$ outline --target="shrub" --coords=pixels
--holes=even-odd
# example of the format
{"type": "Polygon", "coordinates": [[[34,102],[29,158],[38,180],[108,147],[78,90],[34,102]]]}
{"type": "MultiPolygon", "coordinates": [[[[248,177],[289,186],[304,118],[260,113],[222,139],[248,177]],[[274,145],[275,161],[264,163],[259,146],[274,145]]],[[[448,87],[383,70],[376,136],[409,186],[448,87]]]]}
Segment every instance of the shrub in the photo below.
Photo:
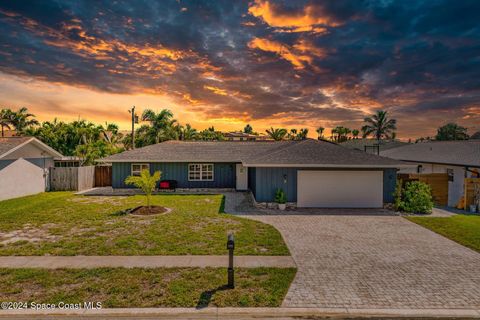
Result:
{"type": "Polygon", "coordinates": [[[276,191],[275,196],[275,202],[282,204],[286,203],[287,199],[286,198],[285,192],[280,188],[279,187],[276,191]]]}
{"type": "Polygon", "coordinates": [[[406,212],[413,213],[431,213],[433,208],[433,201],[430,187],[425,183],[417,181],[407,182],[404,190],[403,191],[402,200],[400,201],[401,209],[406,212]]]}

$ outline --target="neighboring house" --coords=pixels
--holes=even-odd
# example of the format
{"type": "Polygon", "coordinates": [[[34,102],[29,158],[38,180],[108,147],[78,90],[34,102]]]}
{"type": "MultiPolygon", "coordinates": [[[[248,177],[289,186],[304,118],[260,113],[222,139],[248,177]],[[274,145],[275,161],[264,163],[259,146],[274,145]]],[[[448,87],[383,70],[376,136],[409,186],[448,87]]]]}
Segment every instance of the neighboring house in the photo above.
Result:
{"type": "Polygon", "coordinates": [[[303,141],[225,142],[192,142],[170,141],[128,151],[110,156],[100,161],[112,164],[112,188],[129,188],[124,182],[128,175],[139,175],[142,169],[147,169],[153,172],[158,170],[162,171],[162,179],[176,180],[179,188],[230,188],[240,190],[251,190],[257,202],[273,202],[276,189],[281,188],[285,191],[288,202],[296,203],[300,207],[382,207],[384,203],[392,201],[396,180],[396,170],[406,165],[402,162],[341,147],[329,142],[308,139],[303,141]]]}
{"type": "Polygon", "coordinates": [[[459,202],[464,192],[464,178],[475,177],[479,177],[480,167],[480,140],[465,140],[463,141],[436,141],[412,144],[405,146],[380,152],[382,156],[409,162],[417,166],[413,168],[403,168],[400,173],[449,173],[448,206],[456,206],[459,202]]]}
{"type": "Polygon", "coordinates": [[[406,142],[402,142],[398,140],[382,140],[378,141],[377,139],[351,139],[346,141],[338,144],[344,147],[350,148],[351,149],[355,149],[367,152],[367,153],[378,154],[383,151],[403,146],[409,144],[406,142]]]}
{"type": "Polygon", "coordinates": [[[48,190],[48,169],[54,166],[54,158],[60,158],[62,155],[34,137],[10,137],[8,138],[0,138],[0,200],[8,199],[38,193],[48,190]]]}
{"type": "Polygon", "coordinates": [[[261,141],[270,140],[268,136],[264,135],[260,135],[250,134],[239,131],[235,132],[230,132],[224,133],[224,136],[227,141],[261,141]]]}

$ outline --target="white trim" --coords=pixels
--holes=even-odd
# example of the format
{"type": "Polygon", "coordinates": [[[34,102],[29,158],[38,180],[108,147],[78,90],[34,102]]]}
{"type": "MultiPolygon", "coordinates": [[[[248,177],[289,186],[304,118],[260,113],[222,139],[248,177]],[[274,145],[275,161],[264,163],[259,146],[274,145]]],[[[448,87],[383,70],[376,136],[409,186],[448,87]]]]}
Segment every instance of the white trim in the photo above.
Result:
{"type": "Polygon", "coordinates": [[[134,172],[133,167],[135,165],[139,165],[140,167],[140,171],[134,171],[137,172],[141,173],[141,171],[145,169],[142,169],[142,166],[147,166],[149,171],[150,171],[150,164],[148,163],[132,163],[131,166],[131,170],[130,175],[133,176],[134,176],[134,172]]]}
{"type": "MultiPolygon", "coordinates": [[[[193,181],[191,182],[200,181],[214,181],[214,163],[202,163],[197,162],[193,163],[188,163],[187,173],[188,181],[193,181]],[[200,172],[199,170],[200,175],[200,179],[191,179],[190,176],[190,166],[192,165],[199,165],[200,167],[200,172]],[[203,171],[202,166],[203,165],[211,165],[212,167],[212,172],[211,170],[212,178],[210,179],[203,179],[202,176],[203,171]]],[[[208,172],[210,171],[205,171],[208,172]]]]}
{"type": "Polygon", "coordinates": [[[203,159],[175,160],[169,160],[147,159],[133,159],[117,160],[113,160],[99,159],[95,161],[97,162],[108,163],[137,163],[141,162],[142,163],[146,162],[151,163],[241,163],[241,161],[239,160],[220,160],[220,161],[209,159],[207,160],[203,159]]]}
{"type": "Polygon", "coordinates": [[[38,144],[36,145],[42,149],[42,148],[52,154],[54,158],[60,158],[64,156],[58,152],[44,143],[34,137],[31,137],[30,139],[11,149],[5,153],[1,155],[0,154],[0,159],[5,157],[6,156],[23,147],[28,144],[34,142],[32,143],[38,144]]]}
{"type": "Polygon", "coordinates": [[[345,165],[339,164],[282,164],[246,164],[242,164],[246,167],[281,167],[316,168],[362,168],[371,169],[394,168],[407,168],[416,167],[416,165],[409,165],[405,164],[395,165],[359,165],[343,164],[345,165]]]}
{"type": "MultiPolygon", "coordinates": [[[[409,168],[416,167],[416,165],[407,164],[391,165],[351,165],[347,164],[343,165],[333,164],[270,164],[250,164],[237,160],[221,161],[213,160],[193,160],[197,163],[242,163],[243,166],[248,167],[292,167],[315,168],[370,168],[374,169],[391,168],[409,168]]],[[[123,160],[105,160],[101,159],[96,162],[109,163],[141,163],[145,162],[154,163],[191,163],[192,160],[133,160],[129,159],[123,160]]]]}

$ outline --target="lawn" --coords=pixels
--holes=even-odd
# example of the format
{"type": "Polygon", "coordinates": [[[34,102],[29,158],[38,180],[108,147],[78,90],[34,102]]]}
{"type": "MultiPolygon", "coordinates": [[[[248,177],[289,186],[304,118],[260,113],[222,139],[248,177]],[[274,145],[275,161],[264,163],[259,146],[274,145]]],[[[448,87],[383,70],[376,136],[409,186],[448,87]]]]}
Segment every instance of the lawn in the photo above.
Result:
{"type": "Polygon", "coordinates": [[[68,304],[76,304],[86,302],[100,302],[104,308],[138,307],[204,307],[208,306],[229,307],[279,307],[295,274],[295,269],[268,268],[238,269],[235,274],[236,278],[236,289],[228,289],[224,288],[227,270],[223,268],[156,268],[150,269],[100,268],[98,269],[0,269],[0,301],[8,301],[44,303],[57,304],[61,302],[68,304]]]}
{"type": "Polygon", "coordinates": [[[222,213],[222,195],[175,195],[169,194],[152,196],[152,204],[173,208],[171,212],[164,215],[145,217],[138,217],[122,214],[123,210],[144,204],[145,197],[141,195],[126,197],[99,197],[77,196],[69,192],[51,192],[0,202],[0,255],[190,255],[226,255],[226,239],[229,232],[234,232],[236,243],[235,253],[239,255],[289,255],[289,252],[279,232],[272,226],[248,219],[222,213]]]}
{"type": "Polygon", "coordinates": [[[480,252],[480,216],[457,215],[449,217],[408,217],[407,219],[425,227],[456,242],[479,252],[480,252]]]}

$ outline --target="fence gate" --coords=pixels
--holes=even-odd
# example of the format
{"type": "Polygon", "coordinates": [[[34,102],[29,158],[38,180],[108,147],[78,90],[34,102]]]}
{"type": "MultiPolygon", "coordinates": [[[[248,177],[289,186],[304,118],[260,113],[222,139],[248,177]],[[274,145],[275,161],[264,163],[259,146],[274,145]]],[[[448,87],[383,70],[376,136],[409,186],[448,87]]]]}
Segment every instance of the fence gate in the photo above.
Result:
{"type": "Polygon", "coordinates": [[[112,184],[112,167],[110,166],[96,166],[95,169],[95,187],[102,187],[111,186],[112,184]]]}
{"type": "Polygon", "coordinates": [[[432,173],[430,174],[398,174],[398,179],[400,179],[405,183],[411,181],[418,181],[423,182],[427,184],[431,187],[432,193],[432,197],[436,205],[447,206],[448,204],[448,173],[432,173]]]}

